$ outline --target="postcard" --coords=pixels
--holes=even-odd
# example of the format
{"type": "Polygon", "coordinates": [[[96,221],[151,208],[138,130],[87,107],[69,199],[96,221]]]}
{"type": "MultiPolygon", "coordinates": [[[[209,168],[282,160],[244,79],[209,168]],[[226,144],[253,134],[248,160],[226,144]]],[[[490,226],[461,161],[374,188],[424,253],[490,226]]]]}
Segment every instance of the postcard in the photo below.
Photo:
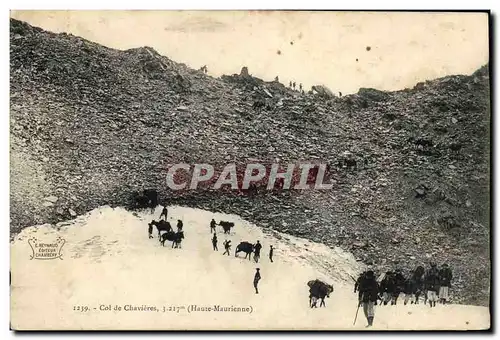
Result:
{"type": "Polygon", "coordinates": [[[319,330],[328,331],[419,330],[490,330],[491,251],[490,214],[491,126],[489,48],[490,12],[250,11],[10,11],[10,326],[12,330],[319,330]]]}

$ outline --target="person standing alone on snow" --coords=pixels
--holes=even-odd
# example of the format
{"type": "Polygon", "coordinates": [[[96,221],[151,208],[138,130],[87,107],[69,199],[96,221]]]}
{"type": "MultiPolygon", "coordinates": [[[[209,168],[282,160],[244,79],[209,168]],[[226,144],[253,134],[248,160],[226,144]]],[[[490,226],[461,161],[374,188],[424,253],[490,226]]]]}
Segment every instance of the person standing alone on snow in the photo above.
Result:
{"type": "Polygon", "coordinates": [[[214,234],[212,239],[213,249],[214,251],[218,251],[217,242],[217,237],[215,233],[214,234]]]}
{"type": "Polygon", "coordinates": [[[361,278],[358,287],[359,292],[358,296],[359,304],[363,306],[363,310],[368,323],[367,327],[373,326],[374,314],[374,306],[376,305],[379,292],[379,287],[374,274],[373,270],[367,270],[361,278]]]}
{"type": "Polygon", "coordinates": [[[273,258],[271,257],[273,257],[273,253],[274,249],[272,245],[270,247],[269,258],[271,262],[273,262],[273,258]]]}
{"type": "Polygon", "coordinates": [[[260,293],[258,291],[258,282],[260,281],[261,277],[260,272],[260,268],[256,268],[256,272],[254,276],[254,280],[253,282],[256,293],[256,294],[260,293]]]}

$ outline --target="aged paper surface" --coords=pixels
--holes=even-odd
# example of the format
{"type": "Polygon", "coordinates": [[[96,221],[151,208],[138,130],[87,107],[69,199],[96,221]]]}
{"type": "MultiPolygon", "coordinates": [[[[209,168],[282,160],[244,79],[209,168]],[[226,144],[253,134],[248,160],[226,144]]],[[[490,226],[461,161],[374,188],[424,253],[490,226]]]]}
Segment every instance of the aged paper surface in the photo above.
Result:
{"type": "Polygon", "coordinates": [[[489,216],[490,114],[488,13],[207,11],[12,11],[10,22],[11,328],[17,330],[482,330],[490,328],[490,221],[489,216]]]}

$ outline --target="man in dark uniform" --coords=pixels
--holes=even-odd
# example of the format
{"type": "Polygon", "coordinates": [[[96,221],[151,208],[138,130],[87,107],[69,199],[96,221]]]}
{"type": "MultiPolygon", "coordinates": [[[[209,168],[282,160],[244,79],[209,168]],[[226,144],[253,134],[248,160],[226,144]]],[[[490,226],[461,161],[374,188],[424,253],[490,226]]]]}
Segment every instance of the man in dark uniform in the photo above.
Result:
{"type": "Polygon", "coordinates": [[[213,231],[215,234],[216,230],[216,223],[214,219],[212,219],[210,223],[210,230],[211,234],[213,231]]]}
{"type": "Polygon", "coordinates": [[[177,225],[177,231],[179,232],[183,230],[183,222],[180,220],[178,220],[177,225]]]}
{"type": "Polygon", "coordinates": [[[260,258],[260,253],[262,246],[259,241],[258,240],[254,247],[254,258],[255,262],[258,262],[260,258]]]}
{"type": "Polygon", "coordinates": [[[393,295],[393,299],[391,304],[396,305],[397,305],[397,301],[399,297],[400,293],[404,291],[406,279],[402,273],[402,270],[398,268],[398,269],[395,270],[394,277],[394,283],[395,285],[393,295]]]}
{"type": "Polygon", "coordinates": [[[213,249],[214,251],[218,251],[217,242],[217,237],[215,233],[214,234],[212,238],[213,249]]]}
{"type": "Polygon", "coordinates": [[[153,228],[153,226],[150,222],[148,225],[148,229],[149,239],[153,238],[152,234],[153,228]]]}
{"type": "Polygon", "coordinates": [[[387,305],[390,301],[392,306],[393,304],[394,306],[393,297],[393,293],[395,290],[395,286],[394,273],[391,271],[387,271],[384,278],[383,279],[380,284],[380,288],[379,288],[382,294],[382,300],[384,305],[387,305]]]}
{"type": "Polygon", "coordinates": [[[167,206],[163,207],[162,211],[159,218],[161,221],[162,216],[165,216],[165,220],[167,220],[168,211],[166,207],[167,206]]]}
{"type": "Polygon", "coordinates": [[[258,291],[258,282],[260,281],[261,277],[260,272],[260,268],[256,268],[256,272],[254,276],[254,280],[253,282],[256,293],[256,294],[260,293],[258,291]]]}
{"type": "Polygon", "coordinates": [[[451,287],[452,273],[452,272],[448,265],[445,262],[439,272],[440,283],[439,294],[439,299],[442,304],[446,304],[447,301],[449,297],[449,288],[451,287]]]}
{"type": "Polygon", "coordinates": [[[439,289],[439,272],[437,266],[435,262],[431,262],[431,268],[427,272],[425,276],[425,285],[427,292],[427,298],[431,307],[436,307],[437,296],[439,289]]]}
{"type": "Polygon", "coordinates": [[[367,327],[373,326],[374,314],[374,307],[377,303],[378,293],[379,295],[379,287],[374,274],[373,270],[368,270],[361,279],[358,287],[359,291],[358,297],[359,303],[363,305],[363,310],[368,323],[367,327]]]}
{"type": "Polygon", "coordinates": [[[230,255],[229,251],[230,253],[231,241],[229,240],[225,240],[223,244],[224,244],[225,249],[225,253],[224,251],[223,255],[227,254],[228,256],[230,255]]]}
{"type": "Polygon", "coordinates": [[[273,258],[271,257],[273,257],[273,253],[274,249],[272,245],[270,245],[270,249],[269,256],[271,262],[273,262],[273,258]]]}
{"type": "Polygon", "coordinates": [[[359,286],[361,282],[364,278],[364,277],[366,274],[366,269],[365,271],[361,273],[355,282],[354,289],[354,293],[355,293],[359,290],[359,286]]]}

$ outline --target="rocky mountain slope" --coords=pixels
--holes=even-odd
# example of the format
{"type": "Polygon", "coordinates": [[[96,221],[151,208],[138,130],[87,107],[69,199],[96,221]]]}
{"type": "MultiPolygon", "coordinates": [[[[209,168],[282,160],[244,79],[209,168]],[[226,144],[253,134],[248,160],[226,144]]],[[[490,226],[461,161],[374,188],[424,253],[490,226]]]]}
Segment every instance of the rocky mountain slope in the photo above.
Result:
{"type": "Polygon", "coordinates": [[[31,225],[68,219],[102,205],[123,206],[129,204],[131,191],[155,187],[167,203],[236,214],[261,226],[352,251],[361,262],[372,263],[382,270],[398,265],[407,268],[433,260],[450,263],[454,271],[454,301],[486,305],[489,301],[490,265],[490,113],[489,70],[487,64],[472,75],[451,76],[417,84],[414,88],[389,93],[365,88],[354,95],[330,98],[294,91],[277,82],[266,82],[248,75],[225,76],[217,79],[172,61],[149,47],[121,51],[108,48],[68,34],[53,34],[11,18],[10,48],[11,204],[11,232],[31,225]],[[311,190],[259,191],[253,195],[227,190],[222,191],[204,190],[173,192],[166,186],[166,168],[174,163],[244,164],[255,159],[270,162],[279,159],[281,164],[303,160],[317,160],[331,165],[330,175],[335,187],[326,191],[311,190]],[[347,157],[356,160],[356,170],[337,165],[347,157]],[[254,109],[257,101],[266,105],[254,109]]]}

